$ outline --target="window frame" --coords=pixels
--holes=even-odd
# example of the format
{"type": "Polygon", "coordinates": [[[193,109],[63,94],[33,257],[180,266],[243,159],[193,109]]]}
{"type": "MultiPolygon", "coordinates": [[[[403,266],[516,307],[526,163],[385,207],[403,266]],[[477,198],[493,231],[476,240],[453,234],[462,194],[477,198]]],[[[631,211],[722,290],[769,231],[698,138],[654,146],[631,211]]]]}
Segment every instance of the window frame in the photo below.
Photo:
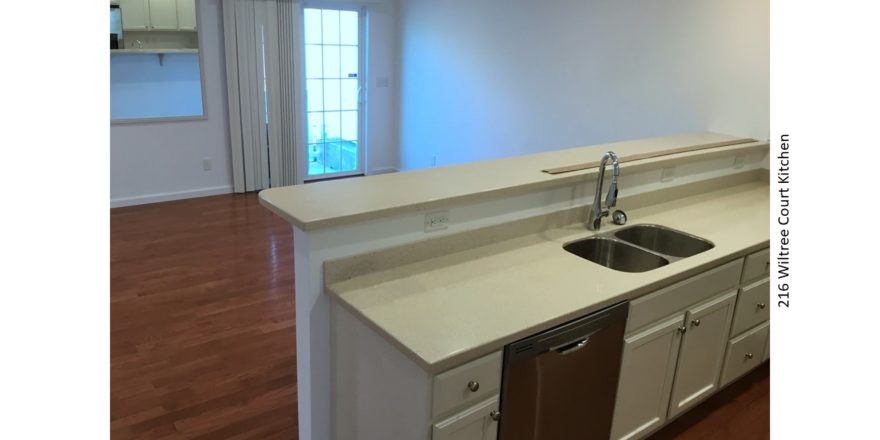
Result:
{"type": "Polygon", "coordinates": [[[302,116],[301,133],[297,138],[301,145],[297,148],[297,177],[298,183],[304,183],[344,177],[365,175],[368,148],[366,138],[367,134],[366,117],[368,102],[367,60],[368,56],[367,9],[364,3],[326,0],[303,1],[299,9],[300,15],[299,28],[298,57],[301,67],[297,70],[301,78],[299,90],[302,100],[299,105],[302,116]],[[358,79],[361,92],[358,98],[358,141],[357,168],[353,171],[327,173],[312,175],[308,174],[308,142],[306,82],[305,49],[305,9],[321,9],[353,11],[358,13],[358,79]]]}

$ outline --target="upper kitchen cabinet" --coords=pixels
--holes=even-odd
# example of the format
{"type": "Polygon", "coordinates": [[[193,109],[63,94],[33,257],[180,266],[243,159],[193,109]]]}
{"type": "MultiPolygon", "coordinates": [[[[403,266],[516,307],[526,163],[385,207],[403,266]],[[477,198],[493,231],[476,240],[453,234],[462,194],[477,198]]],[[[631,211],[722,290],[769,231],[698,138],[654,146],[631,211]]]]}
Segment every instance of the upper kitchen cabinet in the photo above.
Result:
{"type": "Polygon", "coordinates": [[[177,16],[178,28],[181,30],[190,30],[194,31],[197,29],[196,10],[195,0],[177,0],[177,16]]]}
{"type": "Polygon", "coordinates": [[[120,0],[120,7],[122,14],[123,29],[130,31],[193,31],[197,30],[196,0],[120,0]]]}
{"type": "Polygon", "coordinates": [[[150,29],[154,30],[178,30],[178,16],[177,0],[149,0],[150,29]]]}
{"type": "Polygon", "coordinates": [[[147,0],[121,0],[120,4],[120,8],[122,12],[122,22],[123,30],[149,30],[149,12],[147,0]]]}

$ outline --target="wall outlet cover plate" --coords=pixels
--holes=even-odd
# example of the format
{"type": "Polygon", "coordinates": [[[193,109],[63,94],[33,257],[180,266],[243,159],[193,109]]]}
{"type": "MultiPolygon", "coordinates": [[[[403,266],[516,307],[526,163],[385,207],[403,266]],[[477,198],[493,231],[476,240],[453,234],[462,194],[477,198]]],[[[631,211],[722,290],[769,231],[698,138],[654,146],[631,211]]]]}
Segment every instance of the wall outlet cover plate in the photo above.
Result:
{"type": "Polygon", "coordinates": [[[449,224],[449,211],[437,211],[425,215],[425,232],[430,232],[447,229],[449,224]]]}

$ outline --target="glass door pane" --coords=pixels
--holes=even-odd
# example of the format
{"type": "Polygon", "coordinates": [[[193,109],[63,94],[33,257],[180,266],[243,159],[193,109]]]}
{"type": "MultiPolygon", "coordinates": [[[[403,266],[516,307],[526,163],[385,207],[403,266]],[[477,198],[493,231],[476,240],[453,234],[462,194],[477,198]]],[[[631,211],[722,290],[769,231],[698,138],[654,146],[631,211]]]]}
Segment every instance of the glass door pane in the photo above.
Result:
{"type": "Polygon", "coordinates": [[[330,174],[358,172],[360,164],[359,134],[360,88],[361,81],[359,69],[360,64],[359,15],[357,11],[305,8],[304,15],[307,131],[308,149],[306,156],[308,162],[307,179],[330,174]]]}

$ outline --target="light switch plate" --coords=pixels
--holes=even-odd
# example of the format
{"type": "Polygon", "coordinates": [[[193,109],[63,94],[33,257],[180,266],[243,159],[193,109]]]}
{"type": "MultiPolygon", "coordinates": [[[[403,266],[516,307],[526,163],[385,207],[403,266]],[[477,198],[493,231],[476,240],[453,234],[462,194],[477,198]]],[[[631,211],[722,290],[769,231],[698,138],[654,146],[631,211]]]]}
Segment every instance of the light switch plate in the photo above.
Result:
{"type": "Polygon", "coordinates": [[[675,176],[675,168],[674,166],[672,167],[667,167],[662,169],[661,173],[661,177],[660,181],[663,182],[668,182],[673,180],[675,176]]]}
{"type": "Polygon", "coordinates": [[[743,155],[737,155],[736,157],[735,155],[733,167],[735,169],[739,169],[744,167],[745,156],[743,155]]]}

